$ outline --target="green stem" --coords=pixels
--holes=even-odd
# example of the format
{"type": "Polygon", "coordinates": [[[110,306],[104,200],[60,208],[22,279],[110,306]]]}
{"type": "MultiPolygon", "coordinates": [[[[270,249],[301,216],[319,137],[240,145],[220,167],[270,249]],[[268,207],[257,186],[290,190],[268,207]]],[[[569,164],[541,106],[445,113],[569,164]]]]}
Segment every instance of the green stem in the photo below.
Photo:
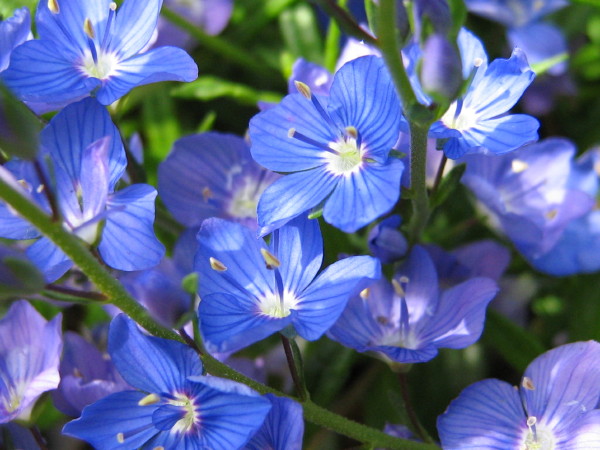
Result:
{"type": "Polygon", "coordinates": [[[377,45],[377,41],[375,38],[360,27],[348,12],[338,5],[335,0],[316,0],[316,2],[331,18],[335,20],[341,29],[349,35],[361,40],[370,45],[375,46],[377,45]]]}
{"type": "MultiPolygon", "coordinates": [[[[336,21],[331,20],[329,24],[325,43],[324,62],[324,66],[329,72],[333,73],[335,70],[337,62],[339,56],[341,32],[340,28],[336,21]]],[[[347,0],[340,0],[339,5],[341,8],[345,8],[347,0]]]]}
{"type": "Polygon", "coordinates": [[[412,405],[408,386],[407,373],[405,372],[399,372],[398,375],[401,393],[403,400],[405,409],[416,435],[424,441],[429,443],[433,443],[433,441],[421,423],[412,405]]]}
{"type": "Polygon", "coordinates": [[[280,333],[280,336],[288,364],[289,369],[295,386],[296,392],[301,401],[304,402],[309,398],[303,379],[303,376],[298,366],[296,356],[293,351],[291,341],[287,337],[280,333]]]}
{"type": "Polygon", "coordinates": [[[426,182],[426,169],[427,141],[429,125],[424,127],[414,122],[409,123],[410,133],[410,169],[412,198],[413,212],[409,226],[409,241],[414,244],[418,241],[428,221],[430,214],[429,201],[426,182]]]}
{"type": "MultiPolygon", "coordinates": [[[[157,324],[143,307],[133,299],[125,289],[99,262],[81,240],[64,229],[62,224],[53,222],[47,214],[2,178],[0,178],[0,198],[11,206],[20,216],[28,221],[62,250],[96,286],[106,297],[108,301],[119,308],[152,334],[159,337],[178,341],[186,344],[185,340],[174,331],[157,324]]],[[[438,447],[395,438],[380,431],[357,423],[324,409],[310,401],[302,403],[306,420],[362,442],[393,449],[433,449],[438,447]]],[[[209,373],[243,383],[261,393],[272,393],[279,396],[285,396],[281,392],[253,380],[239,373],[207,354],[202,357],[205,368],[209,373]]]]}
{"type": "MultiPolygon", "coordinates": [[[[213,52],[224,56],[234,63],[253,72],[254,74],[264,78],[265,71],[272,70],[271,67],[251,56],[246,51],[235,46],[218,37],[207,34],[199,27],[189,22],[184,17],[163,6],[161,13],[167,20],[188,33],[198,41],[202,45],[213,52]]],[[[280,77],[279,72],[275,76],[280,77]]]]}

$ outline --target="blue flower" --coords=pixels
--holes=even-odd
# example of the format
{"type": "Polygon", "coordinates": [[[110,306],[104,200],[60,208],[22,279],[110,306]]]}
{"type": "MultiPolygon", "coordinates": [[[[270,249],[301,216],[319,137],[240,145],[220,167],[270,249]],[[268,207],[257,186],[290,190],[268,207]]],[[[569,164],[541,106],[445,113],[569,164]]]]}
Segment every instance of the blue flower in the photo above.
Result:
{"type": "Polygon", "coordinates": [[[271,185],[263,194],[258,205],[258,220],[262,236],[311,209],[323,204],[323,216],[326,221],[346,232],[353,232],[390,210],[399,198],[400,180],[404,166],[400,160],[387,157],[399,137],[401,106],[382,59],[370,55],[349,62],[336,73],[328,97],[317,96],[304,84],[298,83],[299,94],[287,95],[277,107],[261,112],[250,121],[251,150],[253,158],[260,164],[273,171],[291,173],[271,185]]]}
{"type": "Polygon", "coordinates": [[[446,412],[438,418],[437,426],[443,449],[472,449],[476,448],[497,449],[587,449],[598,448],[600,441],[600,411],[598,405],[600,394],[600,345],[595,340],[564,345],[543,354],[534,360],[526,370],[521,384],[518,389],[505,382],[494,379],[483,380],[468,387],[449,406],[446,412]]]}
{"type": "Polygon", "coordinates": [[[8,67],[11,54],[14,48],[18,46],[30,38],[31,34],[30,27],[30,14],[28,8],[25,7],[15,10],[14,15],[0,22],[0,73],[8,67]]]}
{"type": "MultiPolygon", "coordinates": [[[[57,200],[60,216],[65,227],[90,244],[97,245],[99,253],[106,264],[120,270],[139,270],[157,265],[164,254],[164,247],[156,238],[153,230],[155,189],[149,185],[141,184],[132,185],[115,192],[115,188],[125,169],[126,159],[119,132],[112,122],[108,113],[95,99],[88,98],[67,107],[54,117],[41,134],[41,160],[47,160],[49,187],[42,183],[31,162],[12,160],[6,166],[28,191],[31,198],[46,209],[50,209],[44,189],[51,189],[57,200]]],[[[49,281],[54,281],[64,274],[73,264],[47,237],[42,237],[28,248],[27,255],[45,274],[49,281]]],[[[12,214],[11,209],[2,203],[0,210],[1,236],[10,239],[31,239],[40,236],[38,231],[27,222],[12,214]]]]}
{"type": "Polygon", "coordinates": [[[208,132],[184,137],[176,141],[171,152],[159,166],[158,173],[158,189],[162,199],[169,210],[178,221],[187,226],[199,226],[203,220],[213,216],[237,221],[253,228],[257,228],[256,207],[260,196],[269,184],[281,177],[261,167],[252,160],[248,144],[241,137],[214,132],[208,132]]]}
{"type": "Polygon", "coordinates": [[[65,425],[62,433],[86,440],[98,449],[124,449],[139,448],[150,449],[161,447],[166,449],[187,448],[235,449],[244,445],[261,425],[271,407],[270,402],[246,386],[229,380],[202,375],[203,366],[195,351],[181,343],[145,335],[140,331],[135,323],[122,314],[112,321],[109,333],[109,352],[113,361],[123,378],[139,391],[130,390],[112,394],[85,408],[80,418],[65,425]]]}
{"type": "Polygon", "coordinates": [[[367,256],[350,257],[334,263],[317,276],[322,260],[323,244],[318,221],[299,217],[273,233],[269,245],[255,238],[251,230],[238,224],[214,218],[205,220],[198,235],[199,249],[195,263],[195,270],[200,274],[199,291],[201,299],[199,311],[202,332],[206,340],[215,345],[219,352],[239,350],[291,325],[302,338],[313,341],[320,338],[341,314],[351,294],[360,290],[380,276],[380,263],[374,258],[367,256]]]}
{"type": "Polygon", "coordinates": [[[301,450],[304,430],[303,410],[301,405],[293,400],[288,398],[278,397],[272,394],[266,394],[265,397],[272,403],[272,407],[262,426],[244,448],[247,450],[262,450],[266,449],[275,450],[301,450]]]}
{"type": "Polygon", "coordinates": [[[52,321],[48,322],[26,301],[21,300],[12,304],[7,314],[0,322],[0,423],[5,423],[18,418],[20,414],[28,410],[42,393],[56,388],[60,382],[59,371],[59,361],[62,348],[61,325],[61,315],[56,316],[52,321]]]}
{"type": "Polygon", "coordinates": [[[371,351],[382,353],[390,359],[400,363],[412,363],[429,361],[436,356],[439,348],[464,348],[476,342],[483,329],[486,307],[499,290],[496,283],[488,278],[476,277],[440,292],[436,269],[430,257],[422,247],[415,246],[405,265],[395,274],[392,283],[381,280],[351,299],[343,314],[329,331],[328,336],[344,345],[362,352],[371,351]]]}
{"type": "Polygon", "coordinates": [[[100,103],[109,105],[137,86],[166,80],[191,81],[197,77],[197,66],[185,51],[172,47],[162,47],[144,52],[144,48],[150,40],[156,26],[162,0],[126,0],[118,11],[116,3],[106,0],[89,1],[73,0],[40,0],[36,16],[36,23],[40,39],[26,42],[13,51],[9,68],[2,73],[2,79],[22,100],[30,102],[45,102],[64,105],[90,95],[95,95],[100,103]]]}
{"type": "Polygon", "coordinates": [[[429,136],[447,140],[442,148],[448,158],[457,159],[468,153],[485,153],[500,154],[512,151],[538,139],[538,121],[533,117],[521,114],[507,115],[508,110],[512,108],[535,77],[534,72],[530,69],[523,51],[516,48],[509,59],[497,59],[487,66],[487,58],[480,42],[469,32],[463,29],[459,35],[458,43],[461,53],[464,79],[473,76],[472,81],[465,95],[454,102],[438,122],[433,123],[429,136]]]}

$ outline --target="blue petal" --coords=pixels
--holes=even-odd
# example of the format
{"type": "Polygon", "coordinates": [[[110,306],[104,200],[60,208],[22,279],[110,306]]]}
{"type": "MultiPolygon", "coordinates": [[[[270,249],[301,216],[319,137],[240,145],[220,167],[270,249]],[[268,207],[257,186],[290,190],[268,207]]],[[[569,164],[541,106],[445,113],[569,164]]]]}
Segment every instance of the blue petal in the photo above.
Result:
{"type": "Polygon", "coordinates": [[[515,114],[492,119],[481,120],[475,127],[464,131],[464,139],[473,147],[477,147],[481,146],[485,149],[495,154],[500,154],[509,152],[537,140],[539,124],[538,120],[531,116],[520,114],[515,114]]]}
{"type": "Polygon", "coordinates": [[[400,183],[404,165],[399,159],[390,159],[387,164],[367,163],[357,171],[341,177],[338,185],[326,202],[323,212],[324,219],[329,223],[346,232],[351,233],[368,224],[377,218],[391,210],[400,196],[400,183]]]}
{"type": "Polygon", "coordinates": [[[261,297],[265,295],[274,295],[273,289],[275,285],[273,273],[266,268],[260,249],[267,247],[262,240],[258,240],[251,230],[239,224],[216,218],[212,218],[204,221],[198,235],[199,249],[194,262],[194,269],[200,274],[199,293],[201,297],[218,292],[223,292],[245,297],[252,295],[256,297],[261,297]],[[211,257],[215,258],[225,265],[228,269],[222,273],[212,269],[209,261],[211,257]]]}
{"type": "Polygon", "coordinates": [[[328,109],[334,121],[338,123],[341,129],[351,126],[356,128],[367,150],[367,156],[381,162],[385,161],[390,150],[399,138],[401,114],[401,105],[383,59],[375,56],[366,56],[354,60],[346,64],[336,73],[331,88],[328,109]]]}
{"type": "Polygon", "coordinates": [[[198,74],[198,69],[196,64],[193,60],[184,50],[173,47],[160,47],[118,63],[118,74],[109,78],[97,92],[97,100],[104,105],[109,105],[130,91],[134,87],[161,81],[183,81],[187,82],[195,80],[198,74]]]}
{"type": "Polygon", "coordinates": [[[48,282],[53,282],[60,278],[68,270],[72,267],[73,263],[62,251],[62,250],[46,237],[42,237],[27,248],[27,257],[43,272],[45,277],[48,282]]]}
{"type": "Polygon", "coordinates": [[[381,277],[381,265],[378,260],[369,256],[357,256],[344,259],[333,264],[320,274],[317,278],[298,298],[298,303],[295,308],[297,314],[293,321],[293,325],[300,336],[307,340],[316,340],[332,326],[342,313],[350,297],[359,292],[372,282],[381,277]]]}
{"type": "Polygon", "coordinates": [[[110,147],[110,137],[105,137],[91,144],[84,150],[82,156],[80,182],[82,194],[82,203],[81,208],[84,221],[91,220],[103,212],[106,207],[107,196],[109,191],[108,155],[108,151],[110,147]]]}
{"type": "Polygon", "coordinates": [[[536,388],[532,390],[522,389],[527,405],[528,414],[539,418],[543,417],[544,423],[551,424],[553,432],[557,438],[564,433],[569,433],[569,429],[577,426],[584,413],[597,408],[600,392],[600,369],[597,364],[600,359],[600,343],[593,341],[588,341],[564,345],[549,351],[535,359],[526,370],[524,375],[530,379],[536,388]]]}
{"type": "Polygon", "coordinates": [[[30,28],[30,15],[29,11],[25,6],[16,10],[13,15],[0,23],[0,73],[8,67],[11,53],[13,49],[27,40],[31,33],[30,28]]]}
{"type": "Polygon", "coordinates": [[[323,242],[319,226],[318,220],[312,220],[301,216],[287,223],[282,229],[275,230],[271,238],[271,244],[275,255],[279,258],[281,265],[278,270],[281,274],[284,286],[284,290],[295,293],[304,290],[316,275],[321,265],[323,257],[323,242]],[[276,245],[275,238],[276,233],[278,236],[276,245]]]}
{"type": "Polygon", "coordinates": [[[10,67],[2,73],[1,77],[8,87],[20,98],[25,101],[62,104],[86,96],[101,84],[100,80],[86,76],[59,50],[54,42],[33,40],[23,43],[12,52],[10,67]]]}
{"type": "Polygon", "coordinates": [[[408,260],[400,268],[395,275],[398,280],[403,277],[408,280],[403,287],[405,291],[405,297],[410,315],[411,323],[419,322],[423,318],[428,319],[430,315],[430,311],[434,311],[438,308],[439,287],[438,278],[436,269],[431,258],[425,249],[420,246],[415,246],[411,252],[408,260]]]}
{"type": "Polygon", "coordinates": [[[445,291],[442,295],[434,315],[418,334],[418,338],[425,343],[433,343],[436,347],[453,348],[464,348],[474,343],[479,339],[484,327],[486,307],[497,293],[499,289],[495,282],[487,278],[473,278],[445,291]]]}
{"type": "Polygon", "coordinates": [[[170,394],[185,387],[189,376],[201,375],[203,369],[201,361],[195,351],[189,347],[178,342],[146,335],[142,333],[135,322],[128,318],[124,314],[120,314],[111,321],[109,332],[109,342],[108,347],[112,360],[122,377],[131,385],[148,393],[163,394],[170,394]]]}
{"type": "Polygon", "coordinates": [[[288,81],[288,91],[290,94],[297,93],[294,81],[300,81],[306,84],[310,87],[312,93],[319,95],[328,95],[333,78],[330,72],[326,69],[318,65],[305,60],[302,58],[298,58],[292,67],[292,72],[288,81]]]}
{"type": "Polygon", "coordinates": [[[259,430],[245,446],[245,450],[261,450],[265,449],[282,450],[301,450],[304,430],[303,410],[300,404],[290,398],[278,397],[272,394],[267,394],[264,396],[270,400],[272,407],[263,424],[259,430]]]}
{"type": "Polygon", "coordinates": [[[160,431],[152,425],[152,416],[156,406],[139,406],[138,402],[147,395],[136,391],[125,391],[112,394],[85,408],[80,418],[66,424],[63,428],[62,433],[87,441],[99,450],[126,449],[139,448],[160,431]],[[125,440],[120,442],[121,433],[125,440]]]}
{"type": "MultiPolygon", "coordinates": [[[[0,179],[19,192],[22,196],[24,201],[28,201],[34,203],[35,194],[39,184],[39,178],[35,175],[32,164],[24,161],[18,161],[15,160],[7,162],[5,166],[0,166],[0,179]],[[18,180],[23,180],[31,187],[26,189],[20,184],[18,180]]],[[[30,239],[38,237],[40,234],[36,228],[32,226],[29,222],[21,218],[4,202],[0,202],[0,236],[4,238],[13,239],[30,239]]]]}
{"type": "MultiPolygon", "coordinates": [[[[508,30],[508,37],[513,47],[519,47],[524,51],[530,64],[536,64],[563,54],[566,55],[568,51],[566,40],[561,30],[554,26],[546,23],[531,23],[518,28],[512,28],[508,30]]],[[[548,71],[551,75],[559,75],[565,72],[568,64],[564,61],[552,66],[548,71]]]]}
{"type": "Polygon", "coordinates": [[[536,75],[530,68],[523,51],[517,48],[513,52],[510,59],[496,59],[488,66],[485,73],[465,96],[464,107],[473,109],[480,120],[496,117],[508,111],[519,99],[525,90],[531,83],[536,75]]]}
{"type": "Polygon", "coordinates": [[[520,448],[522,433],[527,430],[526,419],[517,391],[510,384],[494,379],[488,379],[476,383],[463,390],[457,399],[453,400],[444,414],[438,417],[437,426],[443,449],[488,449],[503,450],[520,448]]]}
{"type": "Polygon", "coordinates": [[[465,28],[461,28],[459,32],[457,42],[460,52],[462,64],[463,77],[466,81],[470,77],[472,72],[475,68],[475,62],[480,63],[477,70],[478,74],[480,71],[484,72],[487,67],[488,58],[482,43],[476,36],[465,28]]]}
{"type": "Polygon", "coordinates": [[[121,177],[126,167],[126,156],[118,129],[114,125],[107,110],[92,98],[88,98],[66,107],[52,119],[50,123],[41,133],[41,139],[43,148],[52,155],[53,159],[65,169],[74,184],[79,182],[82,172],[82,154],[88,146],[102,138],[108,136],[110,140],[108,152],[109,184],[109,191],[113,190],[116,183],[121,177]]]}
{"type": "Polygon", "coordinates": [[[200,327],[205,340],[213,344],[218,352],[235,352],[265,338],[287,326],[292,321],[292,315],[282,318],[275,318],[265,315],[260,311],[258,302],[251,298],[223,293],[216,293],[209,295],[203,296],[199,306],[200,327]]]}
{"type": "Polygon", "coordinates": [[[569,436],[564,441],[559,443],[560,447],[566,450],[574,450],[600,448],[600,409],[595,409],[597,410],[590,411],[583,417],[579,419],[578,423],[573,427],[569,436]]]}
{"type": "Polygon", "coordinates": [[[107,50],[117,52],[119,59],[126,59],[139,53],[146,45],[150,40],[155,29],[162,4],[162,0],[126,0],[118,10],[112,26],[110,43],[107,50]]]}
{"type": "Polygon", "coordinates": [[[260,228],[260,234],[264,235],[281,226],[293,218],[320,204],[331,192],[339,181],[340,177],[333,175],[323,168],[319,168],[295,173],[285,176],[275,182],[265,190],[258,203],[258,221],[260,228]]]}
{"type": "Polygon", "coordinates": [[[154,188],[148,185],[136,184],[119,191],[108,199],[107,206],[108,212],[100,243],[98,249],[104,261],[110,266],[117,269],[126,271],[147,269],[158,264],[164,255],[165,248],[155,236],[153,227],[154,215],[154,201],[157,193],[154,188]]]}
{"type": "MultiPolygon", "coordinates": [[[[332,129],[309,100],[299,94],[292,94],[285,97],[280,104],[253,117],[250,122],[249,128],[252,156],[258,163],[272,171],[285,172],[293,172],[315,168],[326,163],[325,155],[326,151],[314,145],[289,136],[289,132],[292,128],[323,145],[327,145],[337,139],[337,130],[332,129]]],[[[325,108],[326,99],[318,96],[316,96],[325,108]]]]}

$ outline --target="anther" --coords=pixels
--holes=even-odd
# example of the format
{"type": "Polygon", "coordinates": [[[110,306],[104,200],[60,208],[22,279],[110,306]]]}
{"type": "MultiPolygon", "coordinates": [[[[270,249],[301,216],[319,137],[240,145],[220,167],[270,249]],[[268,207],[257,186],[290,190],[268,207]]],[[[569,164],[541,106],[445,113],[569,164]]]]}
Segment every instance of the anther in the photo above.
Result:
{"type": "Polygon", "coordinates": [[[527,162],[521,160],[515,159],[511,162],[511,168],[514,173],[520,173],[528,169],[529,165],[527,162]]]}
{"type": "Polygon", "coordinates": [[[204,202],[208,202],[209,199],[213,197],[214,197],[214,195],[212,191],[209,187],[204,187],[202,191],[202,195],[203,199],[204,202]]]}
{"type": "Polygon", "coordinates": [[[124,433],[120,432],[121,433],[117,433],[116,438],[117,440],[120,444],[124,443],[125,438],[124,433]]]}
{"type": "Polygon", "coordinates": [[[312,98],[312,93],[310,87],[306,84],[300,81],[296,80],[294,82],[295,86],[299,93],[305,97],[305,98],[310,99],[312,98]]]}
{"type": "Polygon", "coordinates": [[[545,214],[545,216],[548,220],[552,220],[557,216],[558,212],[558,210],[557,209],[553,209],[549,211],[545,214]]]}
{"type": "Polygon", "coordinates": [[[58,2],[58,0],[48,0],[47,4],[48,8],[53,14],[57,14],[60,12],[60,8],[58,2]]]}
{"type": "Polygon", "coordinates": [[[401,284],[398,280],[394,279],[392,279],[391,282],[395,292],[399,297],[403,297],[405,296],[405,292],[401,284]]]}
{"type": "Polygon", "coordinates": [[[349,126],[345,128],[345,130],[348,135],[349,136],[354,139],[357,139],[358,137],[358,130],[353,126],[349,126]]]}
{"type": "Polygon", "coordinates": [[[522,384],[523,388],[524,388],[531,391],[535,390],[535,387],[532,380],[528,377],[523,377],[522,384]]]}
{"type": "Polygon", "coordinates": [[[88,37],[88,38],[93,39],[95,38],[95,33],[91,22],[89,18],[86,18],[84,22],[84,31],[88,37]]]}
{"type": "Polygon", "coordinates": [[[160,401],[160,397],[156,394],[152,393],[142,398],[138,403],[139,406],[146,406],[155,404],[159,402],[160,401]]]}
{"type": "Polygon", "coordinates": [[[261,247],[260,251],[263,258],[265,262],[267,269],[271,270],[277,268],[281,266],[281,264],[278,258],[266,249],[261,247]]]}
{"type": "Polygon", "coordinates": [[[214,270],[219,272],[223,272],[227,270],[227,266],[226,266],[220,261],[213,257],[209,258],[211,268],[214,270]]]}
{"type": "Polygon", "coordinates": [[[363,300],[367,300],[369,296],[370,292],[370,289],[368,288],[364,288],[359,294],[359,295],[363,300]]]}
{"type": "Polygon", "coordinates": [[[478,57],[476,57],[473,62],[474,67],[480,67],[483,63],[484,62],[482,58],[478,57]]]}
{"type": "Polygon", "coordinates": [[[36,191],[38,194],[43,192],[45,188],[45,185],[44,184],[40,184],[37,188],[36,191]]]}
{"type": "Polygon", "coordinates": [[[109,5],[109,10],[110,8],[109,14],[106,25],[104,34],[101,45],[101,48],[106,48],[110,34],[111,26],[113,19],[115,15],[115,12],[117,8],[117,4],[115,2],[111,2],[109,5]]]}

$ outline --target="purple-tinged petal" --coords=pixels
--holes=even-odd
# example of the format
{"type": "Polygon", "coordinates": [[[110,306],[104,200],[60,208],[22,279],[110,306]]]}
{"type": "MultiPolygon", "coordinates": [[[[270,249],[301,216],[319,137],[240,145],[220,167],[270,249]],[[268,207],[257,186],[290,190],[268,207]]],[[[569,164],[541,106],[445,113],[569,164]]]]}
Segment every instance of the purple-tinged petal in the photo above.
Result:
{"type": "Polygon", "coordinates": [[[402,279],[407,280],[405,286],[402,286],[405,292],[405,296],[410,314],[411,322],[415,323],[426,317],[431,315],[431,312],[436,310],[438,306],[439,289],[437,272],[432,260],[424,248],[420,246],[415,246],[411,252],[409,258],[400,269],[396,272],[395,277],[402,285],[403,281],[402,279]]]}
{"type": "Polygon", "coordinates": [[[72,261],[66,256],[62,250],[46,237],[42,237],[27,248],[27,256],[43,273],[48,282],[54,282],[67,272],[73,265],[72,261]]]}
{"type": "Polygon", "coordinates": [[[162,4],[162,0],[126,0],[118,10],[112,25],[111,35],[111,39],[108,45],[107,50],[116,52],[121,59],[127,59],[141,52],[142,50],[150,40],[155,29],[162,4]]]}
{"type": "Polygon", "coordinates": [[[445,291],[440,298],[437,310],[432,318],[421,330],[417,331],[418,338],[431,343],[437,347],[452,348],[464,348],[470,346],[478,340],[483,330],[485,319],[485,313],[487,306],[500,289],[493,280],[486,278],[473,278],[445,291]]]}
{"type": "Polygon", "coordinates": [[[160,431],[152,425],[152,414],[156,409],[156,405],[141,406],[138,404],[147,394],[136,391],[125,391],[112,394],[85,408],[80,418],[66,424],[63,428],[63,434],[85,440],[99,450],[126,449],[138,448],[160,431]]]}
{"type": "Polygon", "coordinates": [[[265,397],[271,402],[272,407],[263,424],[259,430],[245,446],[244,450],[260,450],[264,449],[283,450],[301,450],[304,430],[303,410],[300,404],[290,398],[278,397],[272,394],[266,394],[265,397]]]}
{"type": "Polygon", "coordinates": [[[532,116],[521,114],[514,114],[501,117],[482,120],[474,127],[463,132],[464,139],[473,147],[483,147],[483,151],[488,151],[494,154],[501,154],[509,152],[530,143],[535,142],[538,138],[539,121],[532,116]]]}
{"type": "Polygon", "coordinates": [[[336,176],[321,168],[294,173],[285,176],[275,182],[265,190],[258,203],[258,221],[261,235],[267,234],[276,228],[283,226],[286,222],[320,204],[335,188],[341,178],[336,176]]]}
{"type": "Polygon", "coordinates": [[[355,127],[363,144],[366,148],[366,156],[382,163],[386,161],[388,153],[398,139],[400,131],[401,105],[383,59],[375,56],[366,56],[354,60],[344,65],[335,75],[330,92],[330,101],[327,109],[340,128],[355,127]]]}
{"type": "Polygon", "coordinates": [[[81,207],[83,220],[88,221],[93,219],[105,210],[109,187],[108,153],[110,146],[110,137],[105,137],[91,144],[84,150],[82,155],[80,180],[82,203],[81,207]]]}
{"type": "Polygon", "coordinates": [[[507,383],[493,379],[488,379],[476,383],[463,390],[457,399],[453,400],[444,414],[438,417],[437,427],[441,442],[444,449],[479,449],[502,450],[520,448],[522,429],[526,429],[526,418],[516,389],[507,383]]]}
{"type": "Polygon", "coordinates": [[[131,385],[146,392],[158,394],[170,393],[174,390],[183,389],[186,385],[187,376],[202,375],[202,364],[198,356],[193,349],[178,342],[145,335],[140,331],[136,323],[122,314],[114,318],[111,324],[109,332],[109,352],[115,365],[124,379],[131,385]]]}
{"type": "Polygon", "coordinates": [[[126,271],[147,269],[158,264],[164,255],[165,248],[155,236],[153,227],[154,217],[154,201],[157,193],[154,188],[148,185],[136,184],[128,187],[111,196],[107,203],[108,212],[100,243],[98,249],[104,261],[110,266],[117,269],[126,271]]]}
{"type": "Polygon", "coordinates": [[[28,102],[55,103],[59,104],[87,96],[91,91],[100,86],[101,82],[95,78],[88,78],[70,61],[58,50],[55,42],[33,40],[26,42],[15,49],[11,55],[11,63],[8,69],[2,72],[1,77],[7,86],[21,99],[28,102]]]}
{"type": "Polygon", "coordinates": [[[400,216],[396,215],[391,215],[383,220],[370,230],[368,237],[368,243],[371,253],[382,261],[382,263],[391,263],[396,261],[406,254],[408,247],[407,241],[402,232],[398,229],[402,221],[400,216]]]}
{"type": "Polygon", "coordinates": [[[386,165],[380,165],[376,163],[366,163],[358,170],[341,177],[338,185],[326,202],[323,212],[324,219],[329,223],[346,232],[351,233],[370,223],[378,217],[390,211],[397,201],[400,195],[400,183],[404,165],[399,159],[391,159],[386,165]]]}
{"type": "Polygon", "coordinates": [[[323,243],[318,220],[312,220],[301,216],[289,222],[271,236],[271,246],[276,256],[285,258],[278,269],[282,276],[284,290],[297,293],[305,289],[314,278],[321,267],[323,256],[323,243]],[[277,234],[277,244],[274,243],[277,234]]]}
{"type": "Polygon", "coordinates": [[[328,95],[333,79],[332,74],[323,67],[305,60],[303,58],[299,58],[292,67],[292,73],[289,78],[288,83],[288,90],[289,94],[298,93],[294,81],[299,81],[305,83],[311,89],[312,93],[322,96],[328,95]]]}
{"type": "Polygon", "coordinates": [[[263,339],[278,331],[284,329],[292,320],[292,315],[281,318],[275,318],[262,313],[258,302],[247,296],[236,296],[225,293],[216,293],[203,296],[199,306],[200,327],[205,340],[211,343],[218,352],[234,352],[263,339]]]}
{"type": "Polygon", "coordinates": [[[350,297],[365,288],[374,281],[381,277],[381,266],[378,260],[369,256],[357,256],[344,259],[333,264],[320,274],[315,280],[298,298],[298,303],[295,308],[297,314],[293,321],[293,325],[300,336],[307,340],[315,340],[319,338],[332,326],[342,313],[350,297]]]}
{"type": "Polygon", "coordinates": [[[596,409],[596,410],[588,412],[584,417],[580,418],[578,422],[574,425],[573,430],[570,436],[562,442],[560,442],[560,448],[567,450],[576,450],[600,448],[600,409],[596,409]]]}
{"type": "Polygon", "coordinates": [[[197,78],[198,70],[196,63],[184,50],[173,47],[160,47],[130,58],[124,61],[119,62],[116,74],[107,79],[98,91],[97,96],[98,101],[105,105],[111,104],[137,86],[163,81],[192,81],[197,78]]]}
{"type": "MultiPolygon", "coordinates": [[[[512,46],[521,48],[524,52],[530,64],[540,63],[563,54],[567,55],[568,49],[566,40],[561,30],[554,26],[546,23],[532,23],[516,28],[512,28],[508,30],[508,38],[512,46]]],[[[559,75],[565,72],[567,68],[567,63],[563,61],[550,67],[548,72],[553,75],[559,75]]]]}
{"type": "MultiPolygon", "coordinates": [[[[325,157],[326,151],[314,145],[289,136],[290,128],[323,145],[327,145],[336,140],[337,136],[310,101],[299,94],[292,94],[285,97],[280,104],[253,117],[250,122],[250,128],[251,150],[252,156],[258,163],[272,171],[285,172],[301,171],[314,168],[323,165],[326,161],[325,157]]],[[[326,98],[316,96],[322,105],[326,107],[326,98]]]]}
{"type": "Polygon", "coordinates": [[[487,66],[488,58],[482,43],[472,32],[462,27],[459,32],[457,42],[459,49],[462,63],[463,79],[467,80],[475,69],[477,66],[477,74],[480,70],[484,72],[487,66]]]}
{"type": "Polygon", "coordinates": [[[0,73],[8,67],[11,53],[13,49],[27,40],[31,36],[30,25],[31,20],[29,11],[25,6],[16,10],[12,16],[0,22],[0,73]]]}

